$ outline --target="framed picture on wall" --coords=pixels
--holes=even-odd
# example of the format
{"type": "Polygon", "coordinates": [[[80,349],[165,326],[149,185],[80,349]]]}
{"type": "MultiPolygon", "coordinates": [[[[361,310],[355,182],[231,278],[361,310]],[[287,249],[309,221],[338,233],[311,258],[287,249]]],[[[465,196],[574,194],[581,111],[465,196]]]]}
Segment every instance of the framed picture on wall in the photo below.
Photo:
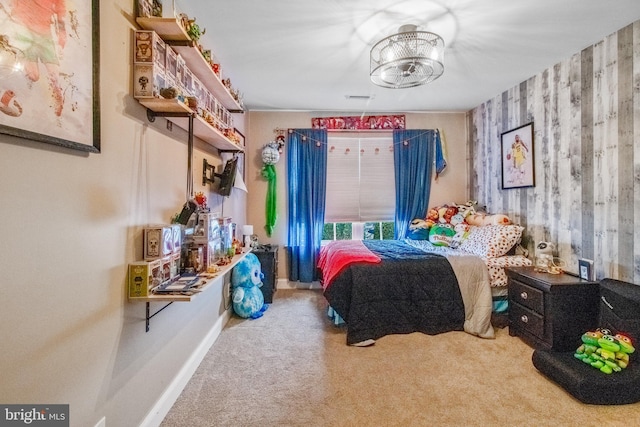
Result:
{"type": "Polygon", "coordinates": [[[527,124],[501,134],[502,187],[503,189],[507,189],[529,187],[533,187],[535,183],[534,156],[534,137],[533,122],[527,124]]]}
{"type": "Polygon", "coordinates": [[[99,0],[66,2],[61,1],[51,2],[15,1],[0,9],[1,38],[0,51],[0,133],[87,152],[100,152],[99,69],[99,0]]]}

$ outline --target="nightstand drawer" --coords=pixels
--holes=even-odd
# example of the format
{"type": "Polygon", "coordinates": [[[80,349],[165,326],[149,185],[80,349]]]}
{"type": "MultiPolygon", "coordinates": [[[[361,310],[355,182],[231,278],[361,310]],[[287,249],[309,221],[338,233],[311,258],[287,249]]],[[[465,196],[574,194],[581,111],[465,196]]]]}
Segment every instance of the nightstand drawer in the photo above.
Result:
{"type": "Polygon", "coordinates": [[[544,320],[543,316],[517,304],[512,304],[510,307],[510,326],[527,332],[537,337],[542,338],[544,335],[544,320]]]}
{"type": "Polygon", "coordinates": [[[512,297],[512,301],[520,304],[540,314],[544,314],[544,293],[542,290],[534,288],[516,280],[512,280],[509,284],[510,288],[510,293],[512,297]]]}

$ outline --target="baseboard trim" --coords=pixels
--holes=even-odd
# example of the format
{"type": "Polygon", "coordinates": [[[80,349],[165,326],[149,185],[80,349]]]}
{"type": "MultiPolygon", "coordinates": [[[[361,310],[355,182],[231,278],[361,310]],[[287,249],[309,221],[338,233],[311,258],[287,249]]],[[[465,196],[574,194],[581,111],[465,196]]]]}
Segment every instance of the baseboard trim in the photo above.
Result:
{"type": "Polygon", "coordinates": [[[279,278],[277,281],[277,289],[295,289],[295,287],[291,286],[290,282],[286,279],[279,278]]]}
{"type": "Polygon", "coordinates": [[[319,282],[315,281],[316,282],[307,283],[292,281],[286,280],[288,279],[279,278],[277,282],[277,289],[323,289],[319,282]]]}
{"type": "Polygon", "coordinates": [[[158,400],[140,425],[140,427],[158,427],[166,416],[186,386],[211,347],[219,336],[224,326],[231,317],[231,310],[227,310],[223,315],[219,317],[205,337],[196,348],[158,400]]]}

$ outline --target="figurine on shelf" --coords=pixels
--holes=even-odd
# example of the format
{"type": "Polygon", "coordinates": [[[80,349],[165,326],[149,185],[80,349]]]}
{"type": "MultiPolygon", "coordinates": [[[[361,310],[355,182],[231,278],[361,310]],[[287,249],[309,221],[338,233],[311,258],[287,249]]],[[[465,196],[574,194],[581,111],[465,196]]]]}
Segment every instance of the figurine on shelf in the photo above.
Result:
{"type": "Polygon", "coordinates": [[[202,211],[208,211],[207,202],[207,198],[204,194],[203,192],[197,192],[194,197],[194,200],[198,206],[198,208],[202,211]]]}
{"type": "Polygon", "coordinates": [[[188,27],[189,23],[189,20],[188,15],[184,14],[186,13],[181,13],[178,15],[180,27],[181,26],[186,32],[188,27]]]}
{"type": "Polygon", "coordinates": [[[242,245],[241,243],[238,239],[234,237],[232,245],[235,254],[241,254],[242,252],[242,245]]]}
{"type": "Polygon", "coordinates": [[[160,89],[160,94],[163,98],[168,99],[174,99],[178,97],[179,93],[180,93],[178,88],[176,87],[168,87],[160,89]]]}
{"type": "Polygon", "coordinates": [[[196,19],[189,19],[186,30],[188,35],[193,41],[197,42],[201,36],[205,34],[206,30],[207,29],[201,30],[199,26],[199,25],[195,23],[196,19]]]}
{"type": "Polygon", "coordinates": [[[163,17],[162,4],[161,0],[153,0],[152,3],[152,7],[151,12],[152,16],[157,17],[163,17]]]}

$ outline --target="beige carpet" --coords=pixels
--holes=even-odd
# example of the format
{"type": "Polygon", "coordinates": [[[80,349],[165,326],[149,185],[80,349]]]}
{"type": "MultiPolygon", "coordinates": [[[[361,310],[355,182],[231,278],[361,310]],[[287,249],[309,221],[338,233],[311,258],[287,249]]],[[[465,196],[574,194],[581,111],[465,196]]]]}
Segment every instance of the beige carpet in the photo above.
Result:
{"type": "Polygon", "coordinates": [[[498,329],[496,340],[484,340],[459,331],[432,336],[417,333],[383,337],[372,348],[347,347],[345,332],[332,325],[326,317],[326,303],[318,290],[279,290],[273,303],[262,318],[255,320],[231,319],[164,421],[162,426],[425,426],[630,426],[640,424],[640,404],[620,406],[595,406],[582,404],[536,371],[531,362],[532,349],[518,339],[508,335],[508,328],[498,329]]]}

